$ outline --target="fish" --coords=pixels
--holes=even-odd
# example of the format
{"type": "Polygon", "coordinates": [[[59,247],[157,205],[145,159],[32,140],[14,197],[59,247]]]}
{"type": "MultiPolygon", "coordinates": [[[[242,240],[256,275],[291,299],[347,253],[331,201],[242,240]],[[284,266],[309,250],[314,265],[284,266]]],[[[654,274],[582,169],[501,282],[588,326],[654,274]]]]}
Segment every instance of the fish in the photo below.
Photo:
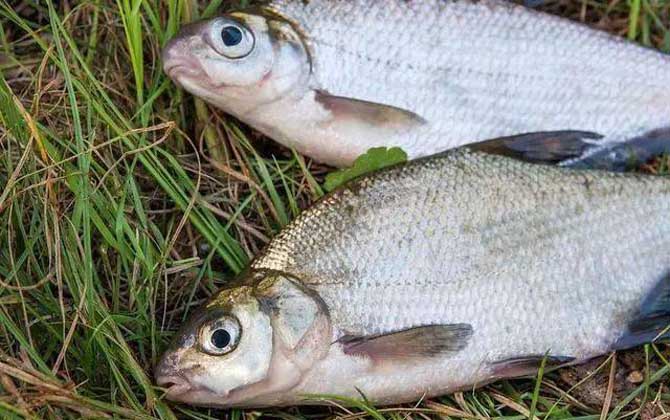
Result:
{"type": "Polygon", "coordinates": [[[521,135],[480,142],[400,164],[352,180],[315,203],[277,234],[241,275],[217,292],[183,324],[154,370],[156,383],[165,388],[168,400],[215,407],[260,407],[326,403],[324,395],[361,398],[380,405],[407,402],[474,388],[504,378],[536,374],[541,364],[548,369],[579,363],[610,352],[662,339],[670,320],[670,178],[646,174],[572,169],[554,165],[551,160],[581,152],[578,133],[561,132],[521,135]]]}
{"type": "Polygon", "coordinates": [[[337,167],[346,167],[371,147],[401,147],[412,159],[487,139],[533,132],[567,130],[599,133],[589,154],[601,152],[656,130],[666,129],[666,138],[670,144],[670,56],[575,22],[503,0],[342,0],[276,0],[249,10],[236,11],[185,26],[163,49],[162,60],[165,73],[187,91],[221,109],[282,144],[316,160],[337,167]]]}

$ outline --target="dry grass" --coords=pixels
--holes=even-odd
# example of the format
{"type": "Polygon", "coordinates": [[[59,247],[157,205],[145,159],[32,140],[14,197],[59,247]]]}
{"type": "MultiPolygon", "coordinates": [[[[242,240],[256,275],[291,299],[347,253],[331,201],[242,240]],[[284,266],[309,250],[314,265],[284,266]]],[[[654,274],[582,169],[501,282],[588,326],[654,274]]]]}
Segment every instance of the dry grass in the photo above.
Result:
{"type": "MultiPolygon", "coordinates": [[[[0,151],[0,239],[0,418],[163,418],[256,417],[262,414],[286,418],[341,416],[348,418],[563,418],[581,415],[590,418],[652,418],[666,414],[668,366],[661,351],[653,346],[617,356],[616,367],[609,358],[593,365],[544,375],[536,380],[503,381],[481,390],[425,401],[413,406],[376,409],[361,403],[353,408],[294,408],[262,412],[212,411],[168,404],[151,382],[151,367],[187,312],[239,271],[270,237],[322,194],[320,183],[328,169],[298,157],[176,89],[159,68],[159,47],[176,32],[179,22],[238,4],[215,2],[196,5],[195,0],[100,0],[47,2],[38,0],[0,0],[0,151]]],[[[549,1],[545,9],[670,52],[670,2],[640,0],[586,1],[549,1]]],[[[667,172],[668,161],[661,160],[647,170],[667,172]]]]}

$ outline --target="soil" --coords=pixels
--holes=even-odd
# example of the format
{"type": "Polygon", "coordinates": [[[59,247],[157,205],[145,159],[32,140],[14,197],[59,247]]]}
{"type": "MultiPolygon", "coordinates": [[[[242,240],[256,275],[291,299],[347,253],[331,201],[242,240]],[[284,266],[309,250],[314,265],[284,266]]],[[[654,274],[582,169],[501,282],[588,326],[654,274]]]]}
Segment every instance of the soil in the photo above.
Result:
{"type": "MultiPolygon", "coordinates": [[[[561,369],[557,372],[558,382],[562,389],[569,390],[569,394],[583,404],[598,411],[605,405],[610,381],[611,363],[607,357],[598,357],[586,363],[561,369]]],[[[650,349],[650,361],[646,364],[644,348],[629,351],[619,352],[615,355],[616,361],[610,407],[614,407],[633,391],[644,383],[648,372],[654,372],[662,367],[662,362],[659,357],[653,355],[653,349],[650,349]]],[[[640,419],[650,419],[662,414],[658,405],[654,403],[654,398],[660,387],[664,387],[664,383],[651,385],[651,392],[647,393],[646,400],[640,412],[640,419]]],[[[643,392],[630,403],[636,407],[643,403],[646,394],[643,392]]],[[[659,351],[666,357],[668,350],[665,345],[658,345],[659,351]]]]}

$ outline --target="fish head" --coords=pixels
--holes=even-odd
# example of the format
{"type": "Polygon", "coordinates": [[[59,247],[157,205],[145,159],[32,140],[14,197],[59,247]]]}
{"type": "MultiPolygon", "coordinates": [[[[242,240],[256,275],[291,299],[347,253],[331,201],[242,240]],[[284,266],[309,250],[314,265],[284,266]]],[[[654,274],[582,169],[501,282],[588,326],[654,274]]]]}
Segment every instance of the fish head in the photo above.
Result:
{"type": "Polygon", "coordinates": [[[307,79],[310,73],[310,63],[309,54],[301,36],[288,21],[279,16],[266,13],[249,13],[235,12],[223,16],[186,25],[164,48],[162,53],[163,69],[170,78],[189,92],[239,117],[265,104],[277,101],[297,90],[305,89],[307,79]]]}
{"type": "Polygon", "coordinates": [[[156,383],[167,388],[166,398],[176,401],[199,405],[221,407],[259,407],[295,402],[300,397],[290,392],[316,362],[327,354],[331,339],[330,321],[324,302],[313,292],[308,290],[296,280],[279,274],[264,276],[254,285],[247,285],[221,290],[191,317],[178,333],[156,368],[156,383]]]}

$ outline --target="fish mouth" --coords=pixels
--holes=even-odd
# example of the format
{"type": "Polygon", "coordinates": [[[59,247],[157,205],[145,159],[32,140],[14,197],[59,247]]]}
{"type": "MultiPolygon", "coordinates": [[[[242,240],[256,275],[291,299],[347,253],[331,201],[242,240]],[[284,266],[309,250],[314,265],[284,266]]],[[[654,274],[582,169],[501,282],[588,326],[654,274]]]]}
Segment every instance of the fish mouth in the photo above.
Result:
{"type": "Polygon", "coordinates": [[[180,78],[186,77],[193,78],[197,78],[203,76],[203,73],[200,69],[198,64],[192,62],[179,60],[175,61],[165,62],[163,68],[164,72],[174,81],[178,82],[180,78]]]}
{"type": "Polygon", "coordinates": [[[181,376],[177,375],[160,375],[156,377],[156,381],[157,385],[161,387],[166,388],[166,398],[173,400],[180,400],[179,396],[183,396],[193,390],[193,388],[189,381],[185,378],[181,376]]]}
{"type": "Polygon", "coordinates": [[[199,60],[189,54],[186,49],[187,45],[177,40],[171,40],[164,48],[162,54],[163,70],[169,77],[175,81],[184,76],[193,78],[203,76],[204,72],[201,67],[199,60]]]}
{"type": "Polygon", "coordinates": [[[178,358],[173,354],[168,357],[162,359],[156,369],[154,380],[157,385],[165,390],[164,397],[172,401],[183,402],[189,402],[198,396],[205,395],[205,396],[214,394],[213,390],[203,384],[188,379],[197,369],[199,365],[194,366],[184,369],[176,369],[174,365],[178,363],[178,358]]]}
{"type": "Polygon", "coordinates": [[[181,68],[186,68],[185,64],[178,62],[173,62],[171,63],[165,63],[163,67],[164,72],[170,77],[173,78],[173,74],[181,68]]]}
{"type": "Polygon", "coordinates": [[[216,393],[208,387],[203,385],[194,385],[184,377],[180,375],[165,375],[163,376],[157,376],[155,380],[158,386],[166,389],[164,397],[171,401],[190,404],[201,405],[205,405],[215,407],[229,407],[230,405],[225,402],[228,396],[228,392],[222,394],[216,393]]]}

